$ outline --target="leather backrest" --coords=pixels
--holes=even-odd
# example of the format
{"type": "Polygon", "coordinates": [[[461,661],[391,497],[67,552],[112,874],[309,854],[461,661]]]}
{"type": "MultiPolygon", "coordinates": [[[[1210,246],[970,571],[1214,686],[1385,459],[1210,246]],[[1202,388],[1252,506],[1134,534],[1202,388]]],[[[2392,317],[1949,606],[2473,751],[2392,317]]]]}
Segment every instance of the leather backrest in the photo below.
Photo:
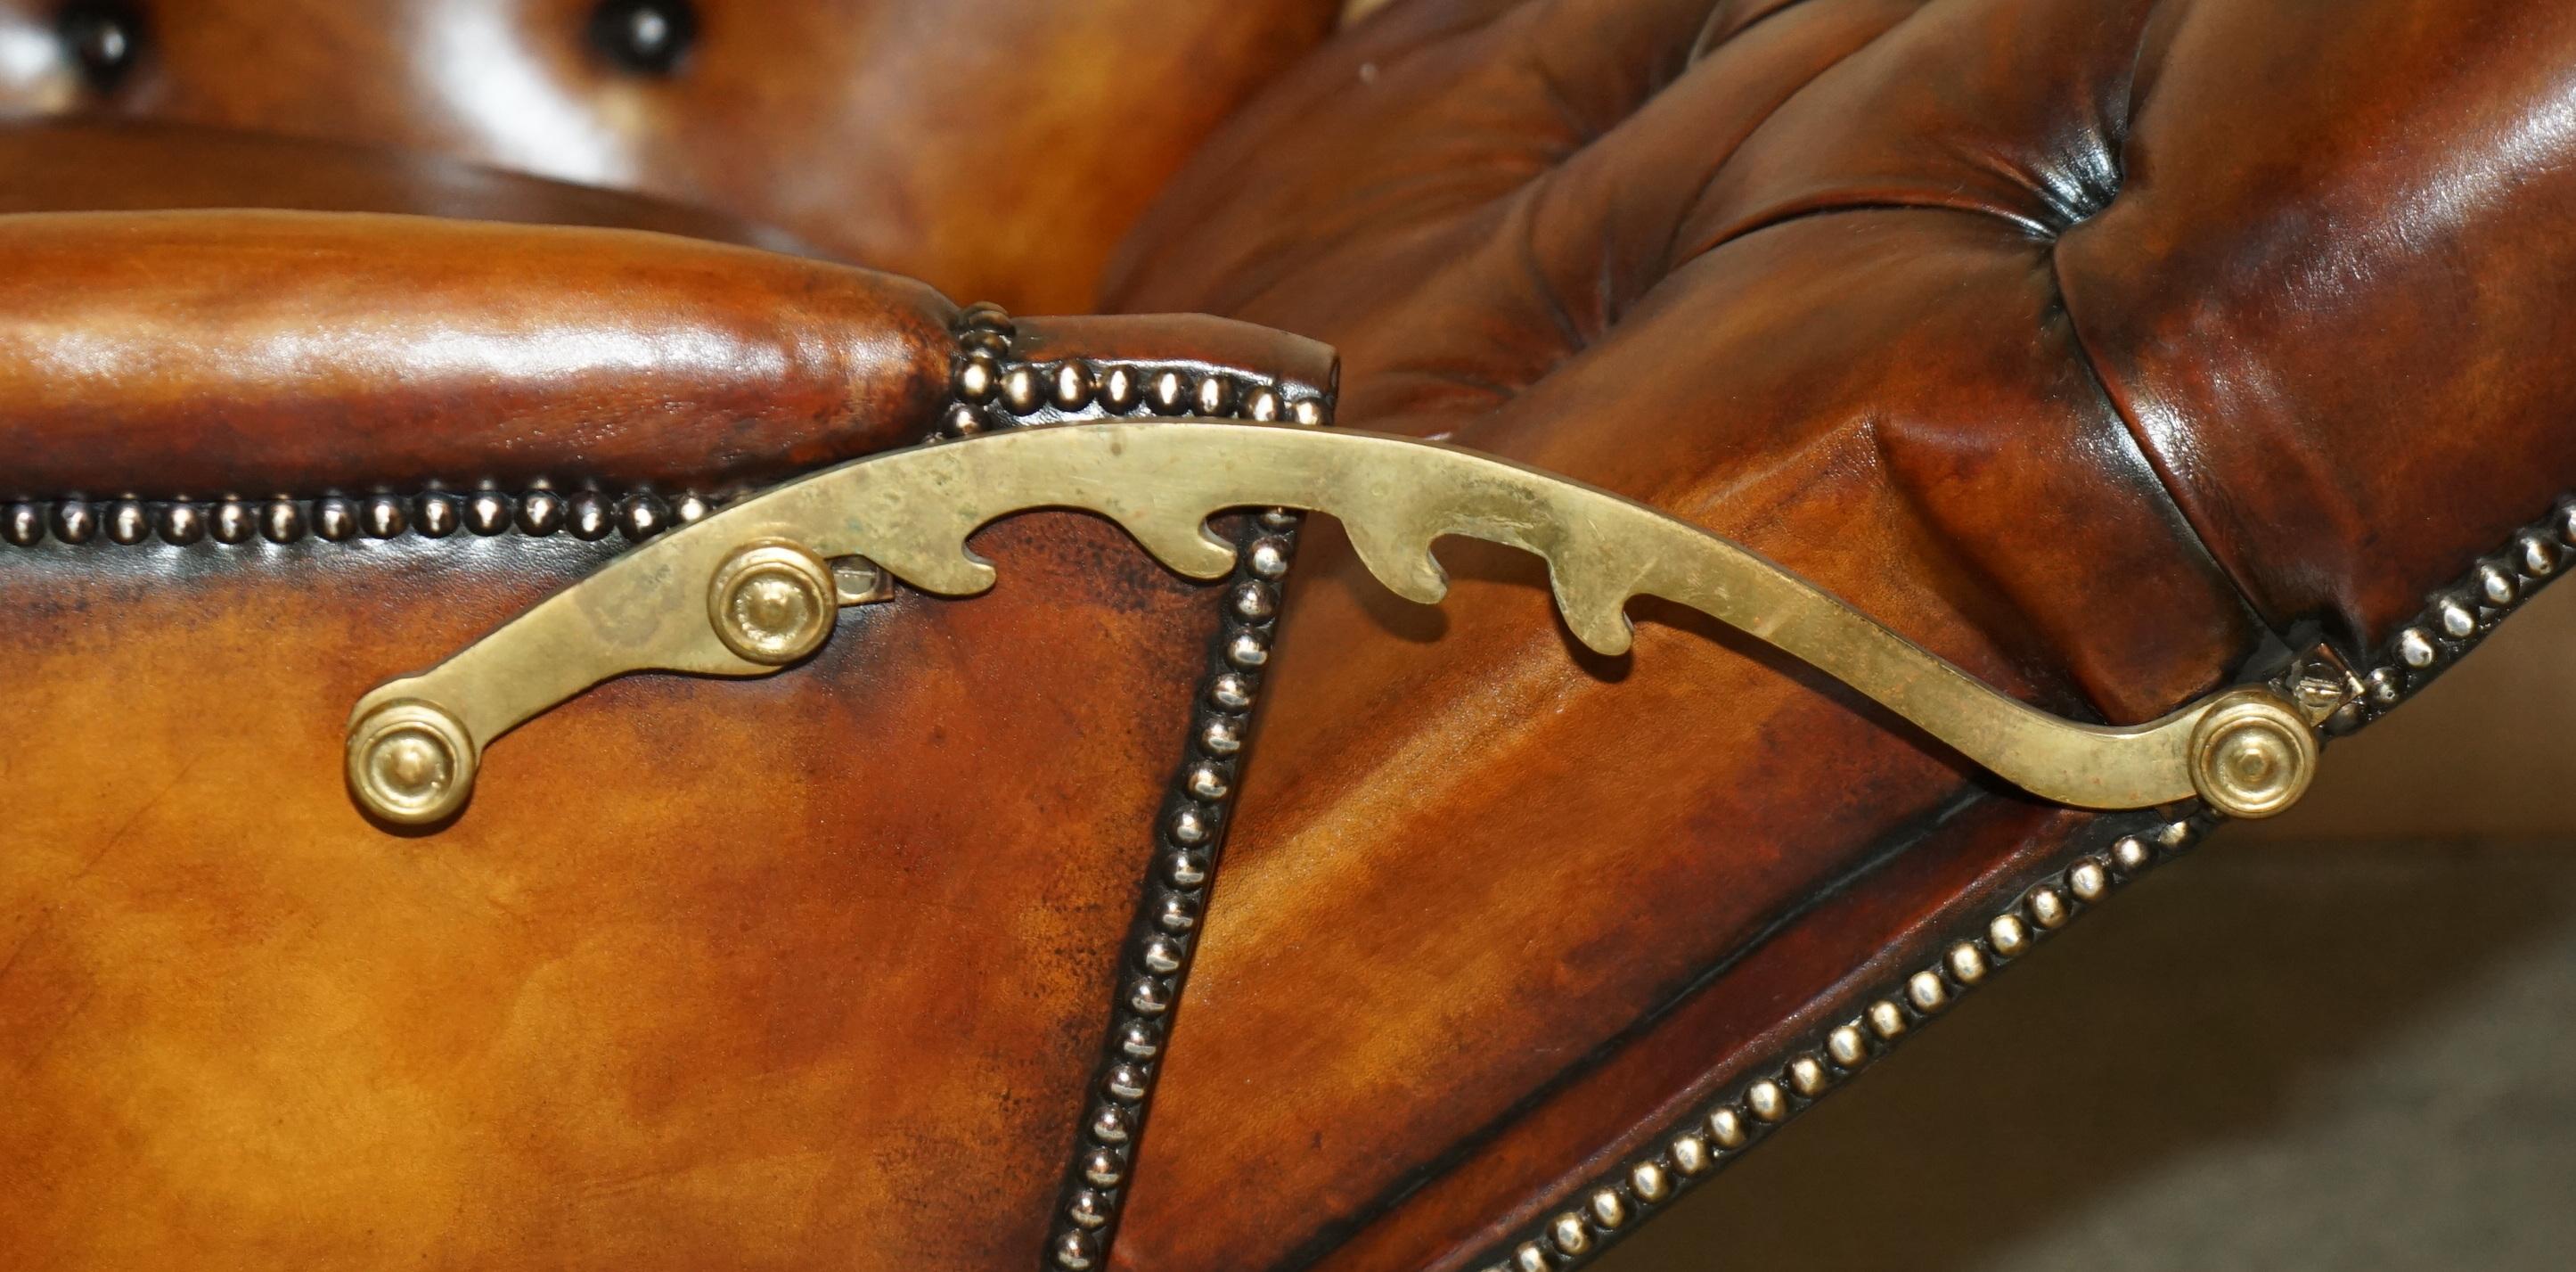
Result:
{"type": "Polygon", "coordinates": [[[394,146],[679,200],[777,226],[844,258],[924,278],[950,293],[1030,309],[1082,307],[1108,247],[1204,134],[1278,68],[1331,30],[1336,0],[438,0],[0,0],[0,113],[136,116],[394,146]]]}

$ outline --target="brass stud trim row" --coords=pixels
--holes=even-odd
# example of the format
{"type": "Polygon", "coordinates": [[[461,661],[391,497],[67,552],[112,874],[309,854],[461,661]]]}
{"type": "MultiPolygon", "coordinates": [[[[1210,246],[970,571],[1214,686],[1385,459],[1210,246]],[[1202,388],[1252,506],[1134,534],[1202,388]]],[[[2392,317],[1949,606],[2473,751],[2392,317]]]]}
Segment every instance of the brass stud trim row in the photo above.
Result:
{"type": "Polygon", "coordinates": [[[645,490],[618,495],[592,490],[561,491],[542,486],[522,492],[432,490],[405,497],[391,494],[210,500],[87,499],[80,497],[12,501],[0,507],[0,542],[31,549],[50,541],[70,546],[162,544],[184,547],[193,545],[289,544],[310,538],[336,543],[418,536],[427,538],[567,535],[587,542],[618,535],[635,542],[702,519],[718,509],[719,501],[691,492],[668,498],[645,490]]]}
{"type": "MultiPolygon", "coordinates": [[[[1576,1194],[1582,1199],[1486,1255],[1483,1272],[1556,1272],[1580,1266],[1657,1207],[1664,1205],[1830,1091],[2001,967],[2017,959],[2164,857],[2181,852],[2225,820],[2197,804],[2181,819],[2114,836],[2105,850],[2084,855],[2021,894],[2018,901],[1947,945],[1940,958],[1869,1000],[1860,1014],[1763,1067],[1765,1074],[1704,1113],[1664,1132],[1654,1153],[1594,1179],[1576,1194]]],[[[2576,493],[2561,498],[2548,514],[2511,534],[2503,547],[2478,559],[2457,582],[2432,594],[2418,617],[2390,639],[2361,677],[2364,692],[2324,722],[2328,734],[2343,736],[2386,714],[2440,675],[2561,573],[2576,572],[2576,493]]]]}
{"type": "Polygon", "coordinates": [[[2514,532],[2503,547],[2478,559],[2458,581],[2429,595],[2424,609],[2384,645],[2362,676],[2363,694],[2326,723],[2330,733],[2347,733],[2375,720],[2435,679],[2539,591],[2576,564],[2576,494],[2561,499],[2549,513],[2514,532]]]}
{"type": "Polygon", "coordinates": [[[961,310],[955,327],[960,349],[952,364],[951,400],[941,416],[935,437],[958,438],[1003,429],[1085,420],[1192,416],[1320,425],[1329,421],[1333,405],[1325,398],[1281,382],[1226,368],[1179,362],[1073,358],[1037,363],[1014,358],[1017,324],[1000,306],[980,301],[961,310]]]}
{"type": "MultiPolygon", "coordinates": [[[[1196,694],[1182,759],[1158,816],[1138,907],[1121,950],[1107,1034],[1086,1098],[1041,1266],[1054,1272],[1091,1272],[1108,1264],[1134,1159],[1200,932],[1249,746],[1252,713],[1258,701],[1303,516],[1272,508],[1246,518],[1236,535],[1237,565],[1219,595],[1221,617],[1196,694]]],[[[1331,403],[1227,368],[1073,360],[1043,365],[1009,360],[1016,325],[1001,308],[986,301],[961,310],[955,399],[932,436],[957,439],[998,428],[1027,427],[1132,414],[1186,415],[1329,424],[1331,403]],[[1032,396],[1031,385],[1047,386],[1042,398],[1032,396]]]]}
{"type": "Polygon", "coordinates": [[[1485,1272],[1561,1272],[1586,1264],[1621,1237],[1748,1151],[2003,970],[2162,860],[2187,850],[2223,819],[2194,807],[2182,820],[2156,820],[2114,837],[2104,849],[2081,854],[1941,946],[1933,959],[1870,994],[1855,1014],[1758,1067],[1753,1077],[1658,1136],[1650,1150],[1590,1180],[1566,1199],[1568,1206],[1486,1253],[1476,1265],[1485,1272]]]}

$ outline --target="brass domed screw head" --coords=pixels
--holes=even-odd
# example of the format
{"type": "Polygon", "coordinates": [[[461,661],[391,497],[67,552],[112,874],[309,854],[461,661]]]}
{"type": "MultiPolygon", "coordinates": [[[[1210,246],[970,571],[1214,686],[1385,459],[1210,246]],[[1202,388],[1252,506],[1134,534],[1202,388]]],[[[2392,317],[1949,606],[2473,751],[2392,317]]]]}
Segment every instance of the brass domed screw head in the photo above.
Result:
{"type": "Polygon", "coordinates": [[[2200,796],[2217,811],[2231,818],[2267,818],[2286,810],[2301,797],[2313,779],[2319,753],[2315,735],[2302,716],[2288,704],[2258,689],[2226,696],[2211,708],[2195,731],[2190,748],[2193,782],[2200,796]]]}
{"type": "Polygon", "coordinates": [[[374,709],[351,730],[347,751],[347,779],[363,807],[386,821],[408,825],[433,824],[453,814],[471,793],[478,761],[472,742],[459,721],[448,711],[427,702],[403,699],[374,709]]]}
{"type": "Polygon", "coordinates": [[[709,612],[714,631],[727,648],[748,661],[773,666],[791,663],[814,652],[830,634],[837,611],[837,589],[833,572],[824,561],[802,546],[783,542],[763,542],[737,549],[714,573],[709,594],[709,612]]]}

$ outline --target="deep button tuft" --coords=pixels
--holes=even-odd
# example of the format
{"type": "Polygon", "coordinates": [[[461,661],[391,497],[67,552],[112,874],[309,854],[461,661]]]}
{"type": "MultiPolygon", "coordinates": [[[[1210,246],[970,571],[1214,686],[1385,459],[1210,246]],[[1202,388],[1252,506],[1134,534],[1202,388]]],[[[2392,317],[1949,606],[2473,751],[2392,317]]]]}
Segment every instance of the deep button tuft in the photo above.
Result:
{"type": "Polygon", "coordinates": [[[138,9],[122,0],[74,0],[60,10],[56,28],[66,50],[92,88],[101,92],[110,91],[122,80],[140,56],[144,38],[144,26],[138,9]]]}
{"type": "Polygon", "coordinates": [[[619,67],[641,73],[665,76],[675,71],[694,43],[698,32],[697,16],[689,0],[603,0],[591,18],[589,33],[592,45],[619,67]]]}
{"type": "Polygon", "coordinates": [[[2106,211],[2121,191],[2123,179],[2116,150],[2104,139],[2092,139],[2071,163],[2050,168],[2039,174],[2039,191],[2044,201],[2051,229],[2060,235],[2106,211]]]}

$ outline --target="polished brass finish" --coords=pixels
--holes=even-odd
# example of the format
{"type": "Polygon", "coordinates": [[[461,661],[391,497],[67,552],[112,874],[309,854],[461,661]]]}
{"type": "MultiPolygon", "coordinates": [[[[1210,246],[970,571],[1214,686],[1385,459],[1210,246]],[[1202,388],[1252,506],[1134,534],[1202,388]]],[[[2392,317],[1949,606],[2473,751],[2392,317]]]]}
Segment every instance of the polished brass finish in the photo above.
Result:
{"type": "MultiPolygon", "coordinates": [[[[357,705],[353,732],[389,701],[444,705],[466,738],[454,785],[470,786],[477,747],[603,679],[644,669],[755,677],[806,654],[829,632],[829,609],[813,600],[847,593],[825,562],[858,555],[923,591],[962,597],[989,589],[995,570],[964,547],[974,529],[1013,512],[1048,507],[1088,509],[1113,518],[1164,564],[1191,578],[1220,579],[1234,566],[1234,549],[1207,531],[1206,517],[1233,507],[1291,507],[1338,516],[1360,561],[1400,596],[1436,604],[1448,585],[1429,545],[1455,533],[1522,548],[1547,560],[1553,594],[1569,628],[1590,649],[1616,656],[1631,647],[1627,600],[1649,594],[1695,608],[1807,661],[2015,785],[2054,802],[2095,809],[2145,808],[2200,797],[2238,815],[2265,815],[2295,800],[2314,768],[2315,740],[2300,708],[2261,688],[2216,695],[2148,724],[2115,728],[2068,721],[2009,698],[1747,549],[1607,492],[1460,448],[1413,439],[1283,425],[1196,420],[1083,424],[998,432],[868,457],[777,487],[626,554],[426,673],[384,684],[357,705]],[[705,592],[674,583],[709,579],[705,592]]],[[[378,785],[352,780],[359,797],[383,816],[378,785]]]]}
{"type": "Polygon", "coordinates": [[[2265,690],[2242,690],[2222,696],[2208,708],[2194,734],[2191,749],[2192,777],[2200,797],[2216,811],[2236,818],[2264,818],[2286,811],[2304,792],[2315,775],[2319,745],[2307,719],[2265,690]]]}
{"type": "Polygon", "coordinates": [[[409,825],[432,824],[452,814],[470,793],[480,754],[462,725],[442,707],[415,700],[393,700],[374,707],[352,725],[346,750],[347,777],[364,806],[387,821],[409,825]]]}
{"type": "Polygon", "coordinates": [[[750,544],[734,552],[716,570],[709,587],[708,611],[715,633],[729,650],[752,663],[781,667],[811,654],[828,637],[840,598],[833,569],[813,553],[793,542],[770,541],[750,544]]]}

